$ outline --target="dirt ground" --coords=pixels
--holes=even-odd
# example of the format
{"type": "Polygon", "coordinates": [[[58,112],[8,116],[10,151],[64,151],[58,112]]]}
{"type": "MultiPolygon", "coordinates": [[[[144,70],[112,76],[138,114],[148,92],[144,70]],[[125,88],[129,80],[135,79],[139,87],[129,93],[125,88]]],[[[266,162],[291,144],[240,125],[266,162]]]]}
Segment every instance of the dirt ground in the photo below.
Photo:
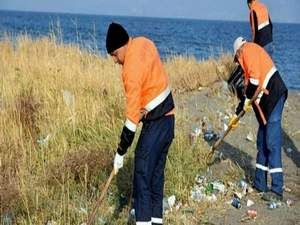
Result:
{"type": "MultiPolygon", "coordinates": [[[[206,222],[203,224],[220,225],[257,224],[288,225],[300,224],[300,144],[300,123],[298,111],[300,110],[300,91],[289,91],[289,95],[284,109],[282,125],[283,125],[283,143],[282,152],[284,176],[284,180],[286,188],[282,205],[278,208],[274,209],[269,209],[267,203],[260,199],[260,196],[255,192],[247,195],[243,202],[250,198],[255,204],[249,208],[242,202],[242,208],[237,209],[225,202],[218,207],[214,207],[206,209],[204,218],[206,222]],[[244,218],[248,209],[255,209],[257,212],[257,218],[241,222],[242,218],[244,218]],[[289,208],[286,203],[287,200],[292,200],[292,204],[289,208]]],[[[203,88],[198,91],[192,93],[182,94],[176,96],[178,110],[183,111],[189,122],[186,128],[191,130],[199,125],[204,116],[211,122],[213,129],[220,131],[226,122],[222,122],[222,117],[234,112],[234,107],[238,101],[234,97],[229,95],[227,90],[226,83],[220,82],[215,84],[212,88],[203,88]]],[[[238,127],[227,136],[217,151],[222,152],[224,160],[229,159],[240,166],[244,171],[249,182],[251,182],[255,168],[256,156],[257,152],[256,147],[256,133],[258,125],[254,113],[251,112],[246,115],[242,119],[238,127]]],[[[223,169],[219,161],[211,166],[211,170],[215,172],[223,169]]]]}

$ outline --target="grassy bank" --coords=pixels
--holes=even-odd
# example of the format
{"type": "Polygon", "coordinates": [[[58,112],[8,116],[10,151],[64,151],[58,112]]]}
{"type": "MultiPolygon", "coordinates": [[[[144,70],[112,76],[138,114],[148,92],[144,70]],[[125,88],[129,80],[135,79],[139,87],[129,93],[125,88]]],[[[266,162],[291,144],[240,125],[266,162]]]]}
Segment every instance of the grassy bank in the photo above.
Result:
{"type": "MultiPolygon", "coordinates": [[[[114,151],[117,145],[124,117],[123,115],[124,99],[122,83],[120,77],[120,67],[114,64],[110,58],[102,57],[86,52],[77,46],[64,45],[48,38],[35,40],[25,37],[20,37],[13,43],[8,39],[0,42],[0,127],[0,198],[2,215],[11,214],[17,224],[44,224],[48,221],[54,221],[58,224],[79,224],[85,220],[95,197],[101,189],[111,170],[114,151]]],[[[184,127],[185,119],[180,109],[177,109],[176,134],[167,162],[165,195],[174,194],[183,202],[188,204],[191,186],[197,173],[205,168],[203,149],[208,146],[200,144],[196,146],[196,151],[186,151],[191,148],[186,130],[179,128],[184,127]]],[[[217,60],[212,59],[200,62],[193,58],[179,57],[172,57],[164,62],[176,100],[184,92],[196,90],[203,86],[209,86],[217,80],[225,78],[232,67],[231,56],[225,55],[217,60]]],[[[133,146],[126,158],[126,164],[110,188],[107,199],[100,210],[102,217],[111,224],[125,224],[127,217],[127,210],[121,208],[120,199],[129,202],[131,191],[133,146]]]]}

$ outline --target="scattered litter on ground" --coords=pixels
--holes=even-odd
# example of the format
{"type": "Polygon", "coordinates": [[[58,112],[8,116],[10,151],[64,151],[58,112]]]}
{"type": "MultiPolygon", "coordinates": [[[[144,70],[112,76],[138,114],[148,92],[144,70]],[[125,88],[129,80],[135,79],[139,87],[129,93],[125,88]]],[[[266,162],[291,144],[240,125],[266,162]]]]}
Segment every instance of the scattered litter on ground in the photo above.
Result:
{"type": "Polygon", "coordinates": [[[246,195],[248,191],[248,186],[247,182],[243,179],[241,181],[240,179],[239,186],[242,190],[242,195],[246,195]]]}
{"type": "Polygon", "coordinates": [[[234,192],[234,197],[240,199],[244,198],[243,197],[243,194],[239,192],[234,192]]]}
{"type": "Polygon", "coordinates": [[[256,219],[257,215],[257,211],[252,209],[253,210],[249,209],[251,210],[247,210],[247,215],[252,219],[256,219]]]}
{"type": "Polygon", "coordinates": [[[294,203],[293,200],[289,199],[287,199],[286,203],[288,207],[291,207],[293,204],[294,203]]]}
{"type": "Polygon", "coordinates": [[[47,145],[50,139],[51,135],[49,134],[44,138],[42,138],[42,137],[37,140],[37,143],[42,146],[43,146],[47,145]]]}
{"type": "Polygon", "coordinates": [[[292,190],[284,185],[283,188],[284,191],[289,193],[293,191],[292,190]]]}
{"type": "Polygon", "coordinates": [[[248,186],[247,182],[243,179],[241,179],[239,183],[239,186],[243,189],[248,186]]]}
{"type": "Polygon", "coordinates": [[[171,208],[175,205],[176,199],[175,195],[173,195],[169,197],[167,201],[168,201],[168,204],[171,210],[173,209],[171,208]]]}
{"type": "Polygon", "coordinates": [[[212,181],[213,189],[214,190],[216,190],[223,193],[225,192],[225,185],[222,183],[218,181],[214,181],[213,183],[212,181]]]}
{"type": "Polygon", "coordinates": [[[273,202],[268,203],[268,208],[271,209],[275,209],[280,207],[281,205],[281,203],[280,202],[276,202],[272,201],[273,202]]]}
{"type": "Polygon", "coordinates": [[[195,179],[196,184],[201,185],[199,184],[206,183],[207,182],[207,178],[205,176],[197,175],[195,179]]]}
{"type": "Polygon", "coordinates": [[[214,190],[213,184],[212,183],[208,183],[205,187],[205,194],[208,195],[212,195],[214,190]]]}
{"type": "Polygon", "coordinates": [[[199,127],[195,127],[192,131],[189,136],[190,138],[190,144],[194,144],[195,143],[197,138],[202,132],[200,128],[199,127]]]}
{"type": "Polygon", "coordinates": [[[169,197],[164,197],[163,200],[163,212],[166,214],[168,214],[169,211],[172,211],[172,209],[174,206],[176,202],[176,198],[175,195],[173,195],[169,197]]]}
{"type": "Polygon", "coordinates": [[[231,200],[231,205],[238,209],[242,207],[241,203],[239,198],[235,197],[231,200]]]}
{"type": "Polygon", "coordinates": [[[250,207],[254,205],[254,202],[252,200],[248,199],[246,205],[248,207],[250,207]]]}
{"type": "Polygon", "coordinates": [[[228,126],[225,122],[223,126],[224,131],[226,131],[228,128],[228,126]]]}
{"type": "Polygon", "coordinates": [[[217,198],[215,194],[214,193],[213,186],[210,182],[210,184],[205,186],[206,187],[202,186],[195,185],[191,192],[191,199],[197,202],[204,201],[212,202],[217,200],[217,198]]]}
{"type": "Polygon", "coordinates": [[[201,175],[197,175],[195,179],[195,184],[191,191],[191,196],[190,196],[192,200],[198,202],[202,201],[213,202],[217,200],[217,195],[225,193],[226,189],[226,188],[223,182],[219,180],[208,181],[207,176],[209,176],[209,175],[211,171],[209,169],[206,174],[206,176],[201,175]]]}
{"type": "Polygon", "coordinates": [[[252,132],[249,132],[246,137],[246,140],[252,142],[254,142],[254,134],[253,136],[252,132]]]}
{"type": "Polygon", "coordinates": [[[219,137],[220,136],[213,131],[211,130],[206,130],[204,133],[204,140],[207,142],[215,141],[218,140],[219,137]]]}

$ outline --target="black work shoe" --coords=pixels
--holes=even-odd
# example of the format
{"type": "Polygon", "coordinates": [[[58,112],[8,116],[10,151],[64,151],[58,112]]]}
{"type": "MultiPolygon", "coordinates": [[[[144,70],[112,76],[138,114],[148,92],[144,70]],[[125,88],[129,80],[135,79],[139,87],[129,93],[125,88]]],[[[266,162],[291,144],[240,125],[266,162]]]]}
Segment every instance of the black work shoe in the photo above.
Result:
{"type": "Polygon", "coordinates": [[[283,196],[278,194],[271,191],[263,193],[262,198],[263,200],[271,202],[272,201],[281,201],[283,200],[283,196]]]}

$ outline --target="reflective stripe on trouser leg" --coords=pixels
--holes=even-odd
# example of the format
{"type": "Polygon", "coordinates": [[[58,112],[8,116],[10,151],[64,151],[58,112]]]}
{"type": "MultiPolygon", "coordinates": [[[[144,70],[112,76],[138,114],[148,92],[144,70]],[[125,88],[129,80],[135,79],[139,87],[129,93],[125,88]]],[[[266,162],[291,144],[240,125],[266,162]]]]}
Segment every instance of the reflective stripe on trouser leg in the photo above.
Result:
{"type": "Polygon", "coordinates": [[[258,149],[256,161],[256,168],[255,173],[254,186],[259,190],[264,192],[268,190],[267,183],[268,162],[268,152],[266,144],[266,126],[262,125],[260,125],[257,134],[257,149],[258,149]]]}
{"type": "MultiPolygon", "coordinates": [[[[160,206],[155,206],[161,209],[159,216],[153,216],[152,214],[154,207],[154,204],[152,198],[152,187],[151,183],[156,172],[157,166],[161,159],[163,154],[162,153],[167,143],[170,144],[174,135],[174,116],[166,116],[154,121],[148,121],[144,123],[138,143],[135,152],[134,186],[134,205],[136,220],[137,224],[142,222],[146,222],[151,221],[152,218],[162,219],[162,200],[163,194],[160,194],[160,206]]],[[[159,187],[163,188],[164,179],[161,179],[162,185],[159,187]]],[[[164,162],[160,170],[164,170],[165,164],[164,162]]],[[[159,190],[159,193],[163,193],[163,190],[159,190]]],[[[165,162],[165,158],[163,161],[165,162]]]]}
{"type": "Polygon", "coordinates": [[[151,221],[145,222],[141,222],[137,221],[136,224],[137,225],[152,225],[151,221]]]}
{"type": "Polygon", "coordinates": [[[152,225],[159,225],[163,224],[163,219],[162,218],[158,218],[152,217],[151,219],[152,225]]]}
{"type": "Polygon", "coordinates": [[[274,108],[271,114],[267,124],[267,132],[266,136],[267,144],[269,151],[268,162],[269,160],[269,172],[271,176],[272,180],[271,189],[274,193],[282,194],[283,190],[283,175],[282,170],[281,147],[282,143],[281,130],[281,120],[284,103],[285,98],[281,97],[274,108]]]}

